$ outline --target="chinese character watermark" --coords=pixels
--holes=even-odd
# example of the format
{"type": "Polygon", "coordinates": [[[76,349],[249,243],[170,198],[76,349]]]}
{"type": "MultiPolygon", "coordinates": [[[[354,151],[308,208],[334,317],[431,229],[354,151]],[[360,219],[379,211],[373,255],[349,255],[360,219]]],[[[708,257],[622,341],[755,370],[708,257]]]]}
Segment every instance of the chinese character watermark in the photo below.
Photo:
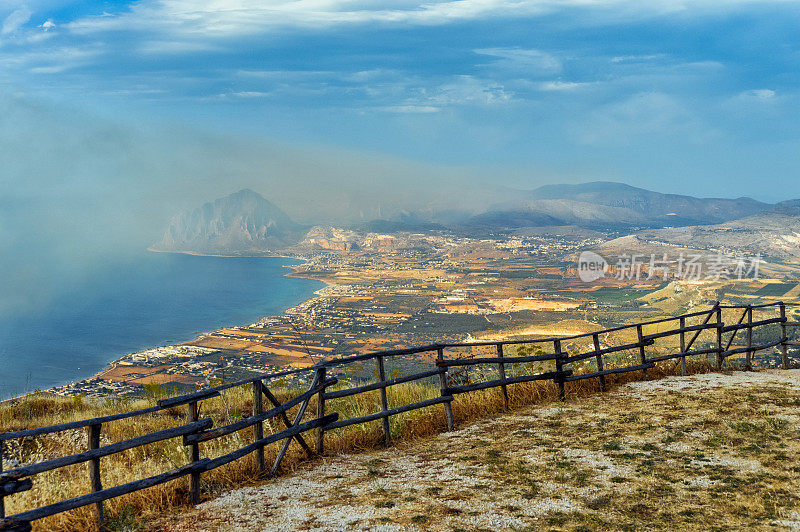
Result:
{"type": "Polygon", "coordinates": [[[648,280],[659,279],[663,281],[676,280],[699,281],[741,280],[746,279],[758,280],[762,260],[760,254],[749,256],[730,256],[720,253],[705,255],[680,253],[677,258],[671,258],[665,253],[661,255],[621,254],[612,264],[599,254],[589,251],[583,251],[579,257],[577,270],[579,278],[588,283],[598,280],[609,274],[617,280],[648,280]]]}

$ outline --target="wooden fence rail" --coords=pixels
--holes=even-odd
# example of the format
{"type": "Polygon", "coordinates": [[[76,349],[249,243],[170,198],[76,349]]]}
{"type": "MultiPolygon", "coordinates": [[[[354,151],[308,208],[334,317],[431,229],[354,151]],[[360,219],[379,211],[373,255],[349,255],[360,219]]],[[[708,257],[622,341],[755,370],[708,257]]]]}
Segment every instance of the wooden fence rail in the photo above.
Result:
{"type": "Polygon", "coordinates": [[[800,321],[788,321],[786,309],[790,304],[779,302],[760,305],[721,305],[717,302],[706,310],[570,336],[506,341],[438,344],[330,359],[309,367],[256,376],[160,401],[156,406],[113,415],[43,427],[0,433],[0,530],[30,530],[33,521],[84,506],[94,505],[98,526],[104,526],[103,501],[189,476],[191,501],[199,501],[201,474],[253,454],[259,471],[265,471],[264,448],[271,443],[282,443],[269,473],[276,474],[292,440],[297,442],[310,457],[324,452],[325,432],[360,424],[380,421],[385,445],[391,445],[390,418],[403,413],[442,404],[448,431],[455,426],[452,405],[455,395],[500,387],[505,410],[509,408],[509,386],[539,380],[550,380],[558,385],[560,397],[565,396],[565,382],[597,378],[600,390],[605,392],[607,375],[637,371],[648,372],[657,362],[680,359],[682,374],[687,374],[686,357],[715,355],[718,368],[729,357],[745,354],[745,367],[749,367],[756,352],[780,347],[781,367],[788,368],[788,346],[800,345],[787,334],[788,328],[800,327],[800,321]],[[101,458],[170,438],[180,438],[189,451],[189,463],[166,472],[113,487],[101,486],[101,458]],[[37,474],[87,462],[89,493],[5,516],[5,498],[34,488],[37,474]],[[82,428],[87,429],[87,449],[81,452],[2,471],[4,442],[82,428]],[[100,444],[104,424],[186,405],[189,423],[105,445],[100,444]],[[202,417],[201,401],[219,396],[224,390],[247,385],[253,386],[253,415],[215,428],[212,419],[202,417]],[[387,389],[402,384],[438,378],[439,396],[390,408],[387,389]],[[385,363],[393,357],[422,354],[436,352],[434,369],[387,379],[385,363]],[[340,418],[340,412],[325,412],[330,401],[375,392],[379,410],[363,416],[340,418]],[[328,374],[346,365],[369,360],[376,361],[376,382],[334,389],[340,379],[328,374]],[[202,443],[251,428],[253,441],[223,456],[201,459],[202,443]],[[308,389],[281,404],[267,384],[276,378],[300,374],[311,376],[308,389]],[[497,378],[475,381],[454,378],[473,367],[496,368],[497,378]],[[778,340],[754,344],[754,331],[779,326],[778,340]],[[671,344],[668,354],[646,353],[659,340],[678,336],[678,350],[671,344]],[[634,362],[616,366],[604,357],[628,352],[634,362]],[[264,422],[276,418],[285,428],[264,437],[264,422]],[[722,311],[742,311],[734,325],[724,325],[722,311]],[[316,450],[312,449],[301,435],[313,430],[316,436],[316,450]],[[473,355],[472,350],[483,347],[495,349],[494,356],[473,355]],[[635,337],[635,342],[615,343],[609,339],[614,335],[635,337]],[[777,311],[779,315],[753,320],[754,312],[777,311]],[[311,420],[304,420],[312,399],[316,399],[316,412],[311,420]],[[691,349],[705,331],[714,332],[699,348],[691,349]],[[576,372],[576,364],[593,364],[588,371],[576,372]],[[523,374],[507,375],[508,369],[522,366],[523,374]],[[645,327],[670,327],[645,334],[645,327]],[[744,331],[744,346],[733,345],[744,331]],[[273,406],[265,411],[262,398],[266,397],[273,406]],[[293,421],[287,413],[297,406],[293,421]],[[687,325],[690,319],[697,319],[701,322],[687,325]],[[542,350],[553,346],[550,354],[542,350]],[[582,351],[584,342],[589,350],[582,351]]]}

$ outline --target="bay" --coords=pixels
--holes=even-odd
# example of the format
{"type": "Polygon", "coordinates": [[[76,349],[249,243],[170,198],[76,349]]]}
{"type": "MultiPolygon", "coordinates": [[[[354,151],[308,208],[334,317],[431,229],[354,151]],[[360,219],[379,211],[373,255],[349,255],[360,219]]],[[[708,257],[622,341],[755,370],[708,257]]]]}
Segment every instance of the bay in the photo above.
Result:
{"type": "Polygon", "coordinates": [[[262,316],[275,315],[313,296],[313,292],[325,285],[317,281],[284,276],[290,271],[285,267],[301,261],[274,257],[221,257],[160,253],[146,253],[141,256],[97,271],[88,282],[67,289],[44,308],[22,317],[0,319],[0,399],[59,385],[90,377],[110,362],[126,354],[147,348],[194,339],[199,333],[226,326],[251,324],[262,316]]]}

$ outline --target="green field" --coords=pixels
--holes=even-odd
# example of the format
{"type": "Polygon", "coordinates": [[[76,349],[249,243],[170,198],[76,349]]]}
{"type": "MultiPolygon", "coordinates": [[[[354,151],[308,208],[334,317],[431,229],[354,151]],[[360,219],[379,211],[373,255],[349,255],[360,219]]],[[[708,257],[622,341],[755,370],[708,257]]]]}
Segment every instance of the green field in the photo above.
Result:
{"type": "Polygon", "coordinates": [[[783,295],[796,286],[795,284],[777,283],[769,283],[761,288],[755,292],[755,295],[764,296],[778,297],[783,295]]]}
{"type": "Polygon", "coordinates": [[[612,304],[618,304],[631,303],[636,299],[665,287],[667,283],[663,283],[650,289],[644,290],[625,288],[604,287],[587,294],[590,297],[601,303],[612,304]]]}

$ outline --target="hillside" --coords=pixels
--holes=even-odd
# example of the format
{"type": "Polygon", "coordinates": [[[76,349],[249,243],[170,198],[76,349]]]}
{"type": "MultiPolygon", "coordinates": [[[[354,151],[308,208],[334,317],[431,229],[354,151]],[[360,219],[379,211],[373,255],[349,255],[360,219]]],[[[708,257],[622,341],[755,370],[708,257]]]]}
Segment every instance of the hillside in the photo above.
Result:
{"type": "Polygon", "coordinates": [[[720,223],[756,214],[771,209],[771,205],[748,198],[727,199],[721,198],[699,198],[687,195],[665,194],[614,182],[591,182],[574,185],[548,185],[532,190],[509,191],[506,198],[491,205],[487,212],[473,217],[464,223],[468,226],[504,228],[543,225],[561,225],[572,224],[590,227],[623,228],[627,226],[649,227],[682,226],[703,223],[720,223]]]}
{"type": "Polygon", "coordinates": [[[287,214],[257,193],[249,189],[244,189],[238,192],[205,204],[197,209],[176,215],[171,221],[161,240],[150,248],[155,251],[219,254],[232,254],[255,253],[279,250],[300,240],[303,234],[303,228],[291,220],[287,214]]]}
{"type": "Polygon", "coordinates": [[[678,221],[682,223],[689,221],[708,223],[716,223],[744,217],[769,209],[770,205],[746,197],[734,199],[714,198],[700,198],[687,195],[665,194],[614,182],[593,182],[576,185],[547,185],[534,190],[530,193],[531,197],[540,200],[568,200],[624,209],[640,214],[647,220],[663,222],[678,221]]]}
{"type": "Polygon", "coordinates": [[[800,371],[714,373],[630,383],[605,394],[571,399],[565,404],[527,407],[496,418],[474,423],[459,430],[367,454],[337,456],[261,485],[231,491],[183,516],[158,520],[151,529],[192,530],[444,530],[465,529],[488,530],[546,529],[553,530],[687,530],[707,529],[790,530],[800,527],[800,465],[796,405],[800,400],[800,371]]]}
{"type": "Polygon", "coordinates": [[[785,259],[793,259],[800,258],[800,216],[768,212],[720,224],[658,229],[642,231],[635,235],[641,240],[697,249],[709,249],[746,254],[760,253],[766,257],[785,259]]]}

